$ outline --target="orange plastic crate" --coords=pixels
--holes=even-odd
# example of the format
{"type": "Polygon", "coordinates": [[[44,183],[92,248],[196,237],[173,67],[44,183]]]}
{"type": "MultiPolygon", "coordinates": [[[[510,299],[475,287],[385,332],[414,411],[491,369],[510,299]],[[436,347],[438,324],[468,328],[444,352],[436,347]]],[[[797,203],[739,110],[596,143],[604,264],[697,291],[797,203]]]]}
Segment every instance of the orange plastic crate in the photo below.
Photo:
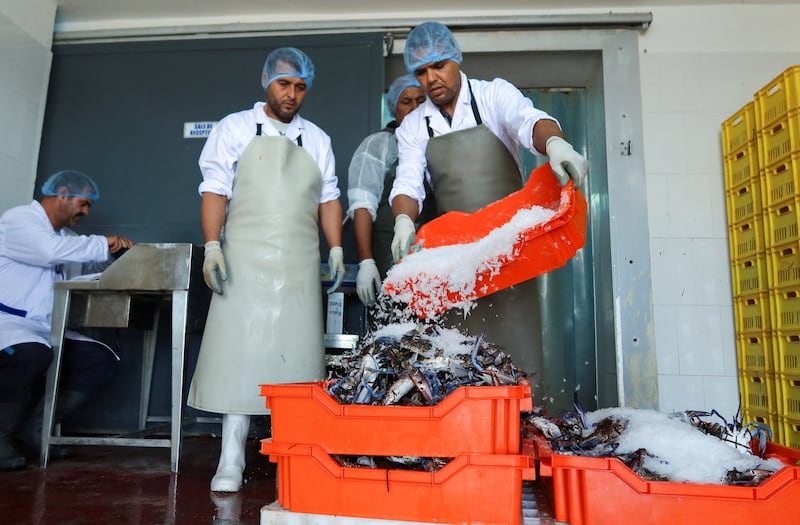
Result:
{"type": "Polygon", "coordinates": [[[262,442],[261,453],[270,456],[269,460],[277,464],[278,501],[283,508],[294,512],[409,521],[495,525],[516,525],[520,523],[522,481],[535,479],[532,457],[523,455],[481,454],[460,454],[437,472],[402,470],[341,467],[322,447],[313,445],[277,443],[265,438],[262,442]]]}
{"type": "MultiPolygon", "coordinates": [[[[547,461],[551,465],[555,520],[559,522],[567,522],[571,525],[618,525],[622,523],[645,523],[649,525],[672,525],[684,523],[696,523],[706,525],[750,525],[767,517],[793,515],[796,502],[800,496],[800,467],[794,466],[785,467],[757,486],[751,487],[654,481],[645,481],[616,458],[600,458],[552,454],[538,461],[547,461]]],[[[768,442],[766,454],[791,465],[800,459],[800,451],[768,442]]]]}
{"type": "Polygon", "coordinates": [[[278,442],[319,444],[329,452],[337,454],[394,455],[410,455],[428,457],[454,457],[465,452],[500,454],[518,454],[520,449],[520,412],[532,410],[530,385],[460,387],[435,406],[423,407],[399,406],[343,405],[327,392],[325,382],[261,385],[261,395],[266,398],[266,407],[271,410],[272,438],[278,442]]]}

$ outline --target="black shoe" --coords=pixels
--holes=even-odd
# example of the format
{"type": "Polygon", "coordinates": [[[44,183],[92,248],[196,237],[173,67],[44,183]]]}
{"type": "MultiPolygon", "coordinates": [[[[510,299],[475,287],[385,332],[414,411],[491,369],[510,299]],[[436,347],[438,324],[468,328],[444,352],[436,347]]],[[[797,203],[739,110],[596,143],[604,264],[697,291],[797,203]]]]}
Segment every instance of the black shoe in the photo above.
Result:
{"type": "Polygon", "coordinates": [[[11,442],[7,437],[2,437],[0,440],[0,470],[4,471],[24,469],[27,465],[27,461],[24,455],[19,453],[11,442]]]}

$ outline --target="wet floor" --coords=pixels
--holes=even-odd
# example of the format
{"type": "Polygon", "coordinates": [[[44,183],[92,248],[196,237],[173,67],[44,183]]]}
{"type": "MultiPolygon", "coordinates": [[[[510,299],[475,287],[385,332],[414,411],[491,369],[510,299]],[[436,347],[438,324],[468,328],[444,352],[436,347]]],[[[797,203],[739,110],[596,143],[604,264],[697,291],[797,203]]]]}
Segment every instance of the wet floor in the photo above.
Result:
{"type": "MultiPolygon", "coordinates": [[[[0,472],[0,522],[4,525],[84,525],[105,524],[150,525],[260,525],[261,509],[276,500],[276,465],[259,452],[260,442],[256,439],[249,439],[246,445],[245,484],[240,492],[229,494],[210,492],[209,485],[218,461],[220,439],[208,436],[184,437],[178,475],[170,472],[170,450],[165,448],[93,446],[75,446],[75,456],[68,459],[50,459],[47,469],[41,469],[36,462],[23,471],[0,472]]],[[[551,506],[542,486],[537,481],[534,485],[540,510],[539,519],[525,524],[553,525],[551,506]]]]}
{"type": "Polygon", "coordinates": [[[275,500],[275,465],[258,452],[260,444],[258,440],[247,440],[246,452],[245,484],[240,492],[229,495],[209,492],[209,483],[215,471],[219,454],[220,440],[209,437],[184,437],[178,475],[170,472],[170,451],[166,448],[83,446],[75,447],[75,456],[68,459],[50,460],[47,469],[31,466],[24,470],[0,473],[0,524],[57,525],[82,525],[86,524],[177,525],[259,525],[261,508],[275,500]]]}

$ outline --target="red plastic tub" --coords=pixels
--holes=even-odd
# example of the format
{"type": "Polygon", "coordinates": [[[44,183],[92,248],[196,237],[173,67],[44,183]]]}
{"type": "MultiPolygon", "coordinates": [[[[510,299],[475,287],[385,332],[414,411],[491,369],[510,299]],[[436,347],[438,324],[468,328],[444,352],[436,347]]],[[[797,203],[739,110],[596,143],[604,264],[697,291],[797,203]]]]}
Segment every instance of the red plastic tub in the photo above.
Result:
{"type": "Polygon", "coordinates": [[[277,465],[278,501],[282,507],[293,512],[407,521],[493,525],[519,525],[521,518],[520,514],[522,481],[535,479],[531,457],[523,455],[479,454],[460,454],[437,472],[342,467],[320,446],[298,444],[276,443],[266,438],[262,443],[261,452],[277,465]]]}
{"type": "Polygon", "coordinates": [[[530,385],[460,387],[436,405],[427,407],[354,405],[343,405],[327,392],[325,382],[261,385],[261,395],[266,398],[266,407],[271,410],[272,439],[278,442],[318,444],[331,454],[396,455],[410,455],[426,457],[454,457],[466,452],[492,454],[518,454],[520,450],[520,412],[532,409],[530,385]]]}

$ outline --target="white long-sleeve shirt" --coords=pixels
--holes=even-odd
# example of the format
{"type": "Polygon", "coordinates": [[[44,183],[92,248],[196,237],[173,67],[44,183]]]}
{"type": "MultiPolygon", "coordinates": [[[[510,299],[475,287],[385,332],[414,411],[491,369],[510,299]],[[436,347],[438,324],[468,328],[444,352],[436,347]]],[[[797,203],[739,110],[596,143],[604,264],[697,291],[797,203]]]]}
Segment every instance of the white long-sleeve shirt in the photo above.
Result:
{"type": "Polygon", "coordinates": [[[24,317],[0,310],[0,351],[9,346],[25,342],[37,342],[50,346],[50,335],[54,292],[53,285],[56,280],[68,279],[80,275],[83,263],[106,263],[109,259],[108,243],[106,237],[98,235],[78,235],[66,228],[55,230],[40,203],[34,200],[31,204],[8,209],[0,218],[0,303],[9,309],[24,313],[24,317]]]}
{"type": "MultiPolygon", "coordinates": [[[[264,102],[257,102],[252,109],[240,111],[226,116],[212,129],[200,155],[199,164],[203,179],[199,186],[199,193],[209,192],[224,195],[230,199],[237,165],[242,153],[256,134],[257,124],[262,124],[262,136],[281,136],[264,112],[264,102]]],[[[329,136],[317,126],[296,114],[290,123],[285,136],[297,144],[297,137],[302,135],[302,147],[310,154],[317,164],[322,174],[322,188],[319,203],[325,203],[339,198],[338,180],[335,174],[335,161],[329,136]]]]}
{"type": "Polygon", "coordinates": [[[399,160],[395,182],[389,197],[390,203],[398,193],[417,199],[420,211],[425,196],[424,177],[431,178],[427,169],[426,148],[430,139],[425,117],[430,117],[430,126],[436,136],[474,127],[478,124],[472,112],[470,92],[467,83],[471,84],[482,122],[504,143],[520,167],[518,147],[526,148],[536,155],[543,155],[534,147],[532,136],[534,126],[541,119],[557,120],[545,112],[534,107],[532,102],[510,83],[502,79],[488,81],[469,79],[461,72],[461,87],[452,119],[452,124],[448,124],[438,108],[430,99],[404,118],[396,132],[399,160]]]}

